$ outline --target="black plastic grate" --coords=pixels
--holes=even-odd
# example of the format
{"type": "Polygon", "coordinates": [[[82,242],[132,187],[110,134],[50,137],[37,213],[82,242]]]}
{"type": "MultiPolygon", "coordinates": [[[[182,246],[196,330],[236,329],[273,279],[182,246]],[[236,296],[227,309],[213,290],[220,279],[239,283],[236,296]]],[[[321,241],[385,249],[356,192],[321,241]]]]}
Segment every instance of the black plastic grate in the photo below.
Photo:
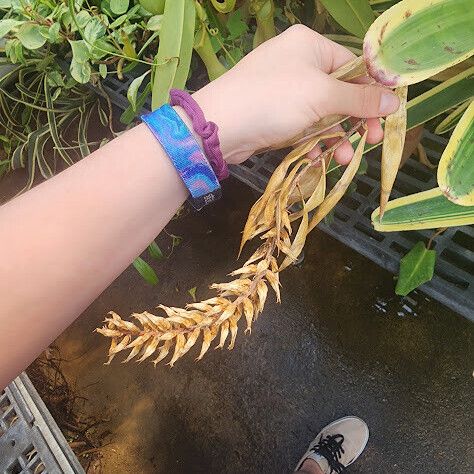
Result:
{"type": "Polygon", "coordinates": [[[77,474],[84,474],[83,470],[63,436],[26,375],[23,373],[4,390],[0,392],[0,474],[60,474],[64,473],[77,474]]]}
{"type": "MultiPolygon", "coordinates": [[[[329,224],[323,221],[318,227],[322,230],[389,271],[397,274],[400,258],[419,240],[427,241],[433,232],[428,230],[405,232],[379,233],[373,229],[370,219],[371,212],[378,206],[380,187],[379,181],[380,171],[379,151],[368,157],[368,167],[366,175],[358,175],[355,180],[356,188],[350,195],[346,195],[335,208],[333,221],[329,224]]],[[[451,228],[436,238],[433,248],[438,252],[434,278],[420,287],[422,291],[467,318],[474,320],[474,226],[466,226],[457,228],[451,228]]],[[[260,156],[254,156],[241,165],[231,167],[232,175],[257,191],[263,192],[267,182],[282,156],[280,152],[273,152],[260,156]]],[[[436,174],[411,157],[399,172],[396,180],[391,198],[396,198],[437,187],[436,174]]],[[[115,78],[107,78],[104,87],[114,104],[123,110],[128,106],[126,93],[133,76],[121,81],[115,78]]],[[[438,162],[447,140],[425,131],[422,142],[429,158],[434,163],[438,162]]],[[[141,113],[151,110],[149,98],[141,113]]]]}
{"type": "MultiPolygon", "coordinates": [[[[427,241],[433,235],[433,230],[381,233],[374,230],[370,218],[372,212],[378,205],[380,190],[380,162],[378,156],[369,156],[367,174],[355,177],[356,188],[351,194],[344,196],[335,209],[332,223],[321,222],[319,228],[391,272],[398,273],[399,259],[419,240],[427,241]]],[[[449,229],[435,239],[433,246],[437,253],[434,279],[420,287],[422,291],[469,319],[474,320],[474,226],[468,226],[449,229]]],[[[436,174],[411,157],[399,172],[394,187],[392,199],[437,187],[436,174]]],[[[256,190],[262,192],[271,174],[281,159],[281,154],[269,153],[260,157],[252,157],[242,165],[231,167],[233,175],[256,190]]],[[[422,141],[429,158],[434,164],[438,161],[447,141],[426,131],[422,141]]]]}

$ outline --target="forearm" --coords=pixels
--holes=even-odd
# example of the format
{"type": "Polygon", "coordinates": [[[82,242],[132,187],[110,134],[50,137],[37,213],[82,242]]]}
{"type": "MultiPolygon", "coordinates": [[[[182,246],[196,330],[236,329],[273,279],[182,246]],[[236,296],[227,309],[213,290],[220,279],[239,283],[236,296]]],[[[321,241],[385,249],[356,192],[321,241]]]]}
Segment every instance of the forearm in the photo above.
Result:
{"type": "MultiPolygon", "coordinates": [[[[187,192],[171,162],[146,127],[142,124],[69,169],[0,209],[0,388],[20,371],[69,324],[118,276],[161,230],[187,196],[187,192]]],[[[398,106],[398,99],[390,92],[374,85],[342,83],[328,74],[354,58],[351,52],[305,27],[295,25],[250,53],[228,72],[193,95],[207,118],[219,126],[220,147],[225,160],[230,163],[241,163],[254,152],[287,141],[325,116],[335,115],[368,118],[368,143],[377,143],[383,136],[378,117],[394,112],[398,106]]],[[[334,157],[340,164],[348,164],[353,154],[352,146],[348,142],[335,150],[334,157]]],[[[336,125],[331,132],[342,133],[342,126],[336,125]]],[[[335,144],[330,139],[323,142],[329,147],[335,144]]],[[[317,155],[319,147],[309,152],[317,155]]]]}
{"type": "Polygon", "coordinates": [[[145,125],[140,125],[60,174],[0,208],[0,283],[0,388],[5,385],[24,368],[92,302],[146,247],[168,222],[186,198],[187,191],[171,162],[145,125]]]}

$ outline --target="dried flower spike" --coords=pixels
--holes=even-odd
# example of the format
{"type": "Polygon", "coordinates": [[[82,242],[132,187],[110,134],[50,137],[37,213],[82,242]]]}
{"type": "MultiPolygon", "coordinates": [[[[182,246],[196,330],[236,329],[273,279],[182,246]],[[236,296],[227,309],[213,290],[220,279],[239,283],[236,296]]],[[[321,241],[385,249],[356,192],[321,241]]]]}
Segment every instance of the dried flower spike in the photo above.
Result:
{"type": "Polygon", "coordinates": [[[352,135],[364,122],[360,121],[347,132],[315,137],[300,145],[285,158],[274,172],[264,193],[251,208],[242,236],[241,250],[247,241],[259,236],[263,242],[240,268],[230,274],[234,279],[228,282],[210,285],[217,292],[217,296],[204,301],[192,303],[185,308],[158,306],[167,316],[159,316],[146,312],[132,315],[136,322],[125,321],[114,312],[109,313],[102,328],[96,329],[99,333],[111,339],[108,365],[118,352],[129,351],[124,363],[134,359],[141,362],[155,355],[155,365],[170,355],[170,367],[199,342],[202,346],[197,360],[201,359],[209,349],[214,339],[219,340],[215,348],[223,348],[226,343],[231,350],[234,346],[240,320],[244,318],[246,326],[245,332],[250,334],[253,323],[264,308],[270,286],[275,293],[277,302],[281,301],[279,272],[297,259],[302,250],[308,233],[314,227],[315,217],[327,214],[343,194],[358,168],[364,147],[366,132],[362,138],[356,151],[353,161],[334,188],[326,197],[326,169],[335,149],[352,135]],[[322,139],[336,136],[341,139],[316,159],[309,159],[308,154],[322,139]],[[315,216],[310,221],[310,213],[315,210],[315,216]],[[295,212],[294,205],[301,207],[295,212]]]}

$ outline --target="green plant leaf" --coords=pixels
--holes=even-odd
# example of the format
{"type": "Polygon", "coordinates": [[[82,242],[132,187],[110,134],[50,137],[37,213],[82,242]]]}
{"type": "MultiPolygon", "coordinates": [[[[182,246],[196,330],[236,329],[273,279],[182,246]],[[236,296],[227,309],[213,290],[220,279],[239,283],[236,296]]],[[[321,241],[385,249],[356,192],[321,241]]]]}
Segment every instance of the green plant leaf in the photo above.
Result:
{"type": "Polygon", "coordinates": [[[17,37],[25,48],[32,50],[37,49],[44,45],[46,41],[46,37],[40,32],[45,28],[36,24],[24,23],[20,28],[17,34],[17,37]]]}
{"type": "MultiPolygon", "coordinates": [[[[139,110],[144,106],[145,102],[151,91],[152,87],[151,83],[148,83],[142,93],[140,93],[137,99],[137,110],[139,110]]],[[[130,104],[122,114],[120,118],[121,123],[128,125],[132,122],[136,115],[130,104]]]]}
{"type": "Polygon", "coordinates": [[[11,8],[13,4],[13,1],[11,0],[0,0],[0,8],[11,8]]]}
{"type": "Polygon", "coordinates": [[[468,225],[474,224],[474,206],[464,206],[458,205],[447,199],[439,188],[435,188],[430,190],[417,193],[389,201],[384,214],[382,221],[380,221],[380,208],[375,209],[371,216],[372,223],[375,229],[380,232],[397,232],[409,230],[430,229],[468,225]]]}
{"type": "Polygon", "coordinates": [[[127,21],[128,17],[129,18],[127,14],[125,14],[120,16],[110,24],[110,29],[114,30],[115,29],[117,28],[127,21]]]}
{"type": "Polygon", "coordinates": [[[163,15],[155,15],[151,17],[150,17],[145,28],[151,31],[160,31],[161,29],[163,19],[163,15]]]}
{"type": "Polygon", "coordinates": [[[88,61],[90,57],[90,54],[88,49],[84,40],[79,40],[77,41],[69,41],[69,42],[71,46],[73,56],[73,60],[79,63],[83,63],[88,61]]]}
{"type": "Polygon", "coordinates": [[[368,0],[321,0],[321,2],[332,17],[344,28],[351,33],[361,38],[363,38],[372,23],[375,19],[375,16],[369,4],[368,0]]]}
{"type": "Polygon", "coordinates": [[[373,22],[364,38],[364,59],[369,75],[378,82],[391,88],[414,84],[429,78],[465,60],[474,54],[474,36],[471,31],[474,20],[473,0],[403,0],[386,11],[373,22]]]}
{"type": "Polygon", "coordinates": [[[165,4],[162,27],[160,33],[160,40],[158,52],[156,58],[152,91],[152,110],[154,110],[169,101],[169,91],[172,87],[183,89],[189,72],[194,38],[194,30],[196,14],[194,0],[174,0],[165,4]]]}
{"type": "Polygon", "coordinates": [[[139,0],[140,5],[147,11],[154,15],[161,14],[163,14],[166,0],[139,0]]]}
{"type": "Polygon", "coordinates": [[[468,100],[458,106],[452,111],[439,123],[435,129],[434,134],[440,135],[448,132],[455,128],[465,110],[469,105],[471,101],[468,100]]]}
{"type": "Polygon", "coordinates": [[[0,38],[4,37],[7,34],[14,28],[17,26],[21,25],[25,22],[23,21],[12,19],[3,19],[1,20],[0,21],[0,38]]]}
{"type": "Polygon", "coordinates": [[[44,80],[44,89],[47,111],[47,116],[51,137],[53,141],[57,151],[61,157],[69,166],[74,165],[71,159],[68,155],[63,148],[63,146],[59,132],[59,126],[56,114],[56,112],[52,109],[53,105],[51,94],[50,87],[47,80],[44,80]]]}
{"type": "Polygon", "coordinates": [[[129,2],[129,0],[110,0],[110,8],[113,13],[117,15],[120,15],[124,13],[128,10],[129,2]]]}
{"type": "Polygon", "coordinates": [[[84,106],[79,108],[79,123],[77,132],[78,134],[78,140],[77,140],[82,158],[86,157],[90,154],[90,150],[89,145],[87,141],[87,132],[89,121],[92,111],[92,105],[86,109],[85,103],[84,106]]]}
{"type": "Polygon", "coordinates": [[[454,130],[452,135],[442,155],[438,166],[437,177],[438,185],[446,197],[455,203],[465,206],[474,206],[474,102],[471,102],[454,130]]]}
{"type": "Polygon", "coordinates": [[[193,287],[188,290],[188,292],[191,296],[194,302],[196,302],[196,295],[197,287],[193,287]]]}
{"type": "Polygon", "coordinates": [[[150,69],[140,76],[134,79],[131,83],[128,89],[127,93],[127,97],[132,107],[132,109],[136,114],[137,110],[137,97],[138,91],[143,81],[146,77],[151,71],[151,69],[150,69]]]}
{"type": "Polygon", "coordinates": [[[137,257],[133,262],[133,265],[138,272],[148,283],[152,285],[156,285],[159,281],[156,273],[150,265],[141,258],[137,257]]]}
{"type": "Polygon", "coordinates": [[[150,256],[155,259],[159,260],[163,259],[163,254],[160,248],[156,242],[155,239],[148,247],[148,251],[150,256]]]}
{"type": "Polygon", "coordinates": [[[107,75],[107,65],[103,63],[99,64],[99,73],[102,78],[105,79],[107,75]]]}
{"type": "Polygon", "coordinates": [[[62,92],[62,88],[61,87],[57,87],[52,96],[52,102],[56,101],[58,99],[62,92]]]}
{"type": "Polygon", "coordinates": [[[235,11],[230,14],[226,24],[229,34],[227,38],[230,40],[234,40],[240,37],[248,31],[248,27],[247,23],[243,19],[242,12],[239,8],[239,10],[235,11]]]}
{"type": "Polygon", "coordinates": [[[59,41],[60,39],[60,28],[61,26],[59,22],[55,22],[48,30],[48,38],[50,42],[54,43],[59,41]]]}
{"type": "Polygon", "coordinates": [[[103,108],[102,107],[99,100],[98,105],[98,111],[99,119],[102,125],[104,126],[108,126],[109,124],[109,119],[107,114],[103,108]]]}
{"type": "Polygon", "coordinates": [[[367,173],[368,165],[367,157],[363,156],[360,163],[359,168],[357,172],[358,175],[364,175],[367,173]]]}
{"type": "Polygon", "coordinates": [[[91,67],[89,62],[81,63],[74,61],[71,61],[70,70],[72,77],[78,82],[84,84],[90,81],[91,73],[91,67]]]}
{"type": "Polygon", "coordinates": [[[400,260],[400,271],[395,291],[397,295],[405,296],[419,286],[431,280],[433,276],[436,257],[436,252],[433,250],[428,250],[423,242],[419,242],[400,260]]]}
{"type": "Polygon", "coordinates": [[[93,17],[88,22],[85,27],[83,31],[83,37],[90,51],[94,46],[94,44],[98,38],[102,37],[106,32],[106,27],[104,23],[97,17],[93,17]]]}
{"type": "Polygon", "coordinates": [[[84,10],[80,10],[75,17],[75,21],[72,22],[72,31],[76,31],[78,26],[81,30],[83,30],[91,18],[91,16],[88,11],[84,10]]]}
{"type": "Polygon", "coordinates": [[[70,71],[72,76],[77,82],[82,83],[86,83],[90,80],[91,72],[91,66],[89,60],[90,54],[87,46],[83,39],[76,41],[70,41],[73,57],[70,66],[70,71]]]}

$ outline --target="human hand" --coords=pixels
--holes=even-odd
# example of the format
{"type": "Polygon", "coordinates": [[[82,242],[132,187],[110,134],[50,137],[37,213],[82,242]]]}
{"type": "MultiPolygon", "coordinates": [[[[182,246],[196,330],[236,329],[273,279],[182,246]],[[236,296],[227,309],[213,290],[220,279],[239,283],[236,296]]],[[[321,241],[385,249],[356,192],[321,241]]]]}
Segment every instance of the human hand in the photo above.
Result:
{"type": "MultiPolygon", "coordinates": [[[[333,78],[329,74],[355,57],[352,52],[302,25],[295,25],[276,37],[266,42],[242,59],[234,68],[193,95],[203,110],[207,120],[213,120],[219,127],[219,136],[224,157],[228,163],[242,163],[257,150],[268,148],[290,139],[324,117],[333,114],[338,114],[367,119],[368,132],[367,143],[377,143],[383,139],[383,131],[378,118],[394,112],[399,106],[399,100],[390,90],[377,85],[347,83],[333,78]]],[[[347,164],[354,154],[350,142],[345,142],[335,151],[335,159],[341,164],[347,164]]],[[[326,140],[326,145],[332,145],[336,139],[326,140]]],[[[319,147],[310,153],[319,153],[319,147]]],[[[332,130],[343,130],[338,126],[332,130]]]]}

